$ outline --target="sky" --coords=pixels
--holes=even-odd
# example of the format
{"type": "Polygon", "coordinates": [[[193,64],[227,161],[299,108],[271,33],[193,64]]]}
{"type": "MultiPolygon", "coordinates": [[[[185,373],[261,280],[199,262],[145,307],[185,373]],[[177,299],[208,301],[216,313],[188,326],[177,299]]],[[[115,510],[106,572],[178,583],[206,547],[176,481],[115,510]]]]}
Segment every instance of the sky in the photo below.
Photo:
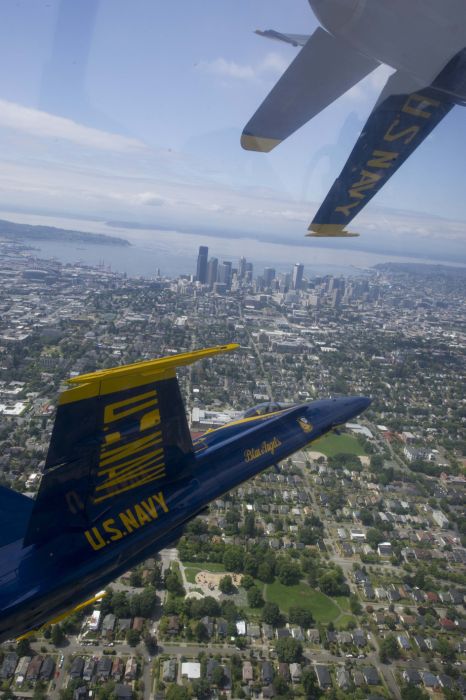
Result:
{"type": "Polygon", "coordinates": [[[160,2],[148,0],[3,0],[0,9],[0,52],[4,69],[0,76],[0,210],[31,214],[76,219],[102,222],[100,231],[107,231],[106,221],[123,222],[124,237],[130,238],[134,225],[147,227],[157,237],[157,227],[198,235],[220,236],[238,240],[238,255],[245,236],[270,246],[292,245],[297,249],[313,246],[418,256],[466,263],[466,121],[464,108],[456,107],[353,222],[361,238],[323,242],[303,238],[309,223],[341,169],[391,70],[383,65],[267,155],[242,150],[239,142],[243,127],[297,53],[297,49],[253,34],[257,27],[310,35],[319,25],[306,0],[217,0],[160,2]]]}

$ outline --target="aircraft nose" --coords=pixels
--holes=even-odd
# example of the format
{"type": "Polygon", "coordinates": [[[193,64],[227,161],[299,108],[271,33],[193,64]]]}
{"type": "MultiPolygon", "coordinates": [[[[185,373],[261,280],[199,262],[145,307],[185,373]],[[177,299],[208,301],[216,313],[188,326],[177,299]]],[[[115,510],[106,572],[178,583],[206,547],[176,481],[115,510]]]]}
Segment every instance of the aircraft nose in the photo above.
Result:
{"type": "Polygon", "coordinates": [[[369,407],[372,401],[370,398],[362,396],[354,396],[352,397],[348,397],[336,399],[337,406],[335,408],[335,414],[337,418],[338,425],[349,421],[357,416],[369,407]]]}

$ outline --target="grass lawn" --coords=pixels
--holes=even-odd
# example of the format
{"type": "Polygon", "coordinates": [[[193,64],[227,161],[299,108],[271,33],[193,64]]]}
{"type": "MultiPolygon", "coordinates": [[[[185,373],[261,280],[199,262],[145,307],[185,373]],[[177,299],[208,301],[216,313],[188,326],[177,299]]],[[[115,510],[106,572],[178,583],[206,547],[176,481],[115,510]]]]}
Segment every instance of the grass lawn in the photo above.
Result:
{"type": "Polygon", "coordinates": [[[342,611],[348,612],[350,611],[349,598],[346,596],[338,596],[334,598],[335,601],[339,606],[342,611]]]}
{"type": "Polygon", "coordinates": [[[288,613],[290,606],[298,606],[306,609],[310,611],[317,622],[328,622],[332,621],[340,615],[340,611],[331,598],[318,591],[316,591],[307,585],[302,583],[294,586],[284,586],[278,580],[271,584],[267,584],[265,591],[265,599],[270,602],[276,602],[283,612],[288,613]]]}
{"type": "Polygon", "coordinates": [[[333,456],[339,453],[344,453],[353,454],[359,456],[365,456],[366,453],[356,438],[350,435],[345,434],[337,435],[334,433],[329,433],[315,441],[309,445],[309,450],[320,452],[327,456],[333,456]]]}
{"type": "Polygon", "coordinates": [[[196,583],[195,578],[197,574],[201,571],[209,571],[213,573],[225,571],[225,567],[222,563],[210,562],[183,562],[183,566],[185,570],[185,575],[188,582],[193,584],[196,583]]]}
{"type": "Polygon", "coordinates": [[[350,614],[343,614],[334,625],[340,630],[346,629],[346,626],[349,621],[356,622],[357,622],[356,618],[350,614]]]}

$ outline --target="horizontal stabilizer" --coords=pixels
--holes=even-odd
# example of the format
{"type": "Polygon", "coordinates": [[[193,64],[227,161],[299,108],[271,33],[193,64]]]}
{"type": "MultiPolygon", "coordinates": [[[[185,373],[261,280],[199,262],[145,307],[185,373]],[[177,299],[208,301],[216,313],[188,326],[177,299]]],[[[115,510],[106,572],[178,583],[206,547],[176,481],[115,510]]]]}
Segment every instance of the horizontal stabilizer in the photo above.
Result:
{"type": "Polygon", "coordinates": [[[290,44],[295,47],[300,46],[304,46],[309,39],[311,35],[305,35],[284,33],[273,30],[267,30],[263,31],[259,30],[256,30],[255,33],[260,36],[290,44]]]}
{"type": "Polygon", "coordinates": [[[368,58],[357,52],[347,43],[332,36],[319,27],[312,35],[288,68],[262,103],[244,129],[241,139],[241,144],[244,149],[266,152],[271,150],[376,68],[378,64],[374,59],[368,58]]]}
{"type": "Polygon", "coordinates": [[[0,485],[0,547],[22,538],[26,530],[27,526],[34,503],[32,499],[27,497],[22,494],[0,485]]]}
{"type": "Polygon", "coordinates": [[[309,231],[330,230],[338,228],[343,230],[398,169],[453,107],[453,102],[433,86],[421,88],[410,76],[396,71],[388,80],[376,105],[369,117],[360,136],[339,176],[335,181],[309,227],[309,231]]]}

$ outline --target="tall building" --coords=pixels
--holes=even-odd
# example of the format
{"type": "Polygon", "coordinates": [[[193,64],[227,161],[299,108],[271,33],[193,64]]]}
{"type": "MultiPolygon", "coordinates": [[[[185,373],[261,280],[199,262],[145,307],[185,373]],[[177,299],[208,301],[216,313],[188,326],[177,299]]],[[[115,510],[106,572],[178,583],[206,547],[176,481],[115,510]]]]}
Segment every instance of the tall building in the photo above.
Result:
{"type": "Polygon", "coordinates": [[[296,263],[293,268],[292,277],[292,289],[296,290],[300,289],[302,285],[303,273],[304,268],[303,264],[296,263]]]}
{"type": "Polygon", "coordinates": [[[275,269],[270,267],[265,267],[264,270],[263,274],[264,284],[266,288],[270,287],[273,280],[276,276],[276,271],[275,269]]]}
{"type": "Polygon", "coordinates": [[[246,268],[247,264],[246,259],[243,255],[239,260],[238,271],[238,276],[240,280],[244,279],[246,272],[246,268]]]}
{"type": "Polygon", "coordinates": [[[207,273],[207,283],[211,289],[217,281],[218,273],[218,258],[214,257],[209,260],[208,264],[207,273]]]}
{"type": "Polygon", "coordinates": [[[196,276],[197,280],[203,284],[207,283],[207,276],[208,254],[208,246],[200,246],[197,261],[197,267],[196,276]]]}
{"type": "Polygon", "coordinates": [[[227,288],[229,288],[231,284],[232,270],[232,263],[228,261],[224,261],[218,268],[218,281],[227,285],[227,288]]]}
{"type": "Polygon", "coordinates": [[[252,282],[253,274],[253,264],[251,263],[246,263],[245,270],[245,275],[246,281],[251,282],[252,282]]]}

